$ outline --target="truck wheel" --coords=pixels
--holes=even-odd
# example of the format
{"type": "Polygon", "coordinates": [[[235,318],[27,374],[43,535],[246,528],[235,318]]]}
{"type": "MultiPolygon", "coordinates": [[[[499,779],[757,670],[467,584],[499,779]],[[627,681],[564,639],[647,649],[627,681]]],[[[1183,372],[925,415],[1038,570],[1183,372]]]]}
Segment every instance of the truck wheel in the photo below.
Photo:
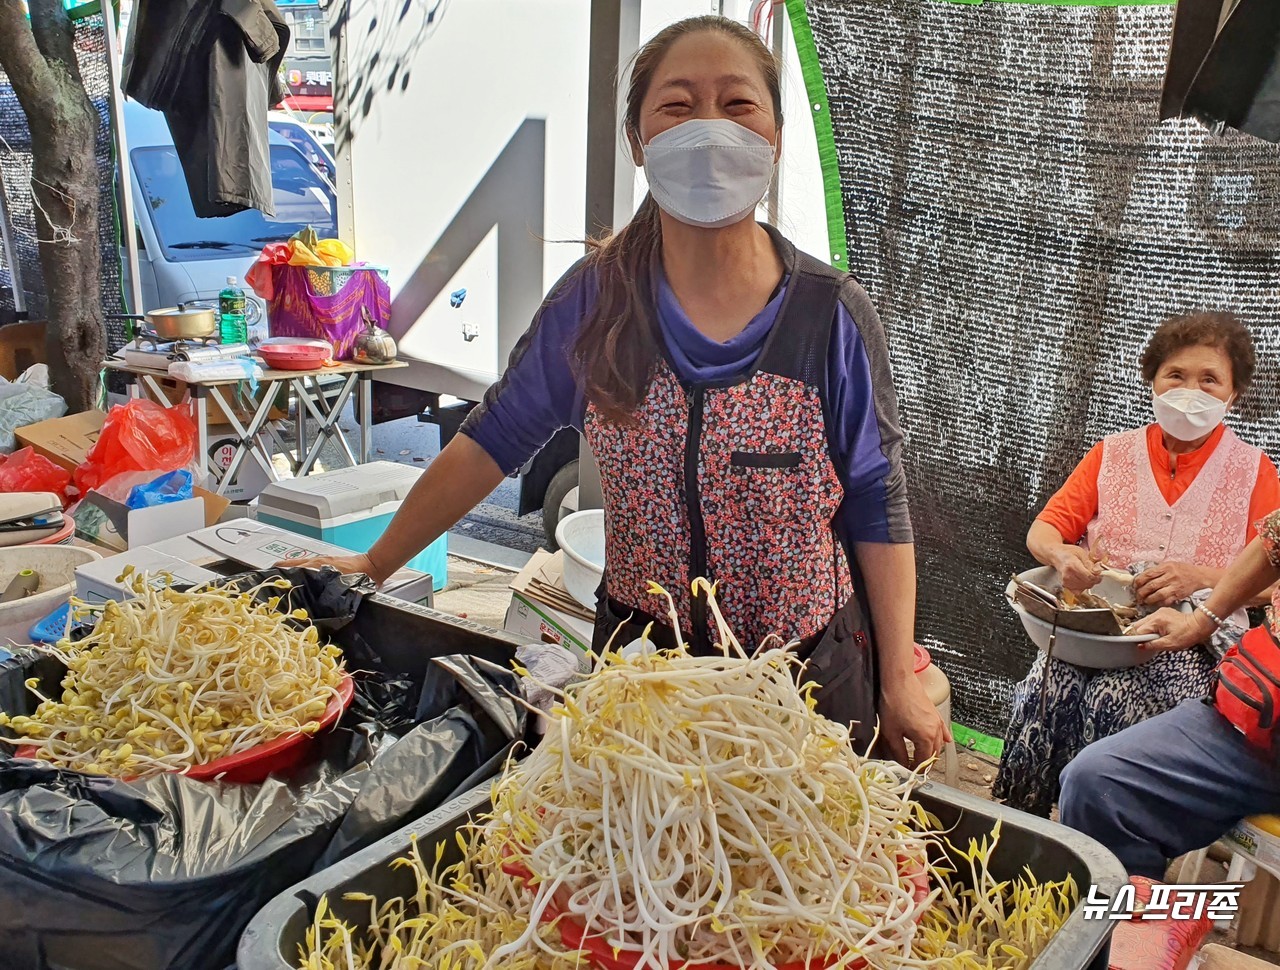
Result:
{"type": "Polygon", "coordinates": [[[553,476],[546,489],[543,507],[543,522],[546,541],[549,548],[555,552],[558,548],[555,537],[557,527],[560,520],[562,503],[570,491],[578,485],[579,463],[576,459],[564,466],[553,476]]]}

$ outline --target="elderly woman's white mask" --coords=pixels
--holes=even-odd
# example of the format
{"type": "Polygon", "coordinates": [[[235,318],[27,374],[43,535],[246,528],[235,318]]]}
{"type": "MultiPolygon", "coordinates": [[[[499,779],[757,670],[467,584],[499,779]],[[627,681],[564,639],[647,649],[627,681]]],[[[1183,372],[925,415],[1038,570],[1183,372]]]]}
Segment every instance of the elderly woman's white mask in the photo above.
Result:
{"type": "Polygon", "coordinates": [[[1153,407],[1156,419],[1162,430],[1178,441],[1189,442],[1196,441],[1209,435],[1223,420],[1231,402],[1222,400],[1198,388],[1173,388],[1161,395],[1153,395],[1153,407]]]}

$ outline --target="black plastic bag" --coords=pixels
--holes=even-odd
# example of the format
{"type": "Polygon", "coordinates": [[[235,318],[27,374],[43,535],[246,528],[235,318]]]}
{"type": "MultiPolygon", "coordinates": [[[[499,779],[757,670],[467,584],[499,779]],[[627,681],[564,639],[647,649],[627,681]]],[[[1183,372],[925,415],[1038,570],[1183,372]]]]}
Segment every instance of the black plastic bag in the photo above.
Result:
{"type": "MultiPolygon", "coordinates": [[[[370,598],[371,587],[327,573],[286,570],[295,587],[289,606],[306,608],[327,637],[343,646],[349,669],[358,672],[355,700],[335,729],[316,739],[317,755],[295,777],[252,785],[205,783],[170,774],[129,783],[56,769],[31,761],[0,757],[0,966],[9,970],[221,970],[233,962],[236,943],[247,922],[269,899],[311,873],[402,826],[497,771],[525,730],[524,710],[510,696],[520,688],[510,669],[468,656],[438,657],[439,645],[497,657],[511,647],[503,635],[421,610],[391,606],[385,597],[370,598]],[[383,646],[393,629],[398,642],[383,646]],[[398,654],[395,667],[382,658],[398,654]]],[[[35,703],[22,683],[31,675],[54,687],[64,673],[56,660],[21,652],[0,665],[0,704],[11,713],[31,711],[35,703]]],[[[269,574],[253,574],[241,580],[254,584],[269,574]]]]}

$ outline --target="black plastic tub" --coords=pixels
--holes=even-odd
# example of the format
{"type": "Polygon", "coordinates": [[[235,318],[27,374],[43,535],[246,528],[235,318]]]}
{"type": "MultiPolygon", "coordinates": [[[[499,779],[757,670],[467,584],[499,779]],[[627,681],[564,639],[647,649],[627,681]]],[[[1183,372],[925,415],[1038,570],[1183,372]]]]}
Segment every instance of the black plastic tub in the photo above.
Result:
{"type": "MultiPolygon", "coordinates": [[[[385,899],[412,894],[415,887],[411,870],[390,868],[389,863],[406,852],[411,833],[418,837],[423,858],[433,858],[435,845],[444,840],[448,863],[458,859],[453,834],[472,814],[488,810],[491,786],[486,783],[455,799],[394,834],[298,884],[275,898],[251,922],[240,941],[237,958],[239,970],[288,970],[299,963],[299,950],[319,898],[325,894],[336,916],[361,926],[368,917],[368,904],[343,901],[343,894],[357,891],[385,899]]],[[[929,782],[919,789],[916,798],[950,830],[950,840],[960,847],[990,834],[997,820],[1002,821],[1000,839],[989,869],[997,879],[1013,878],[1026,866],[1042,882],[1073,877],[1083,897],[1092,885],[1109,900],[1127,880],[1126,872],[1113,854],[1092,839],[1063,826],[929,782]]],[[[1086,920],[1079,907],[1032,966],[1036,970],[1107,970],[1112,920],[1086,920]]]]}

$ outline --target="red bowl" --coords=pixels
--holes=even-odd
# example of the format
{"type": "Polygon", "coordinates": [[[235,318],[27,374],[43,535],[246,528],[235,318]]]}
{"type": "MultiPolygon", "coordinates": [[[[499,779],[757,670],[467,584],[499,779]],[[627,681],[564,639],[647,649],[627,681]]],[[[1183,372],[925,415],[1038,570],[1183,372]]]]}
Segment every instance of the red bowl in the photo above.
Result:
{"type": "MultiPolygon", "coordinates": [[[[563,944],[567,949],[585,951],[592,966],[599,970],[635,970],[640,958],[636,951],[617,950],[602,936],[589,936],[581,923],[569,918],[562,918],[564,905],[563,900],[554,896],[543,912],[542,922],[547,923],[560,919],[557,926],[563,944]]],[[[826,970],[839,961],[838,957],[816,957],[807,961],[796,961],[777,965],[775,970],[826,970]]],[[[922,866],[911,875],[915,899],[918,904],[929,894],[928,872],[922,866]]],[[[533,874],[521,861],[510,859],[502,864],[502,870],[532,886],[533,874]]],[[[697,970],[737,970],[732,964],[703,963],[697,965],[697,970]]],[[[848,966],[848,970],[862,970],[866,965],[864,961],[858,961],[848,966]]],[[[669,965],[671,970],[684,970],[688,965],[683,961],[669,965]]]]}
{"type": "Polygon", "coordinates": [[[332,357],[332,347],[317,343],[273,344],[265,343],[259,346],[258,352],[270,368],[281,370],[313,370],[319,368],[332,357]]]}
{"type": "MultiPolygon", "coordinates": [[[[216,759],[210,762],[193,766],[182,773],[195,780],[216,780],[245,784],[262,782],[271,774],[286,774],[300,765],[306,758],[310,744],[319,733],[335,724],[353,699],[354,683],[350,674],[344,673],[337,696],[331,699],[319,722],[319,728],[313,733],[296,732],[282,736],[246,751],[216,759]]],[[[21,758],[36,758],[37,748],[33,746],[20,746],[15,755],[21,758]]],[[[136,780],[135,776],[123,779],[127,781],[136,780]]]]}

